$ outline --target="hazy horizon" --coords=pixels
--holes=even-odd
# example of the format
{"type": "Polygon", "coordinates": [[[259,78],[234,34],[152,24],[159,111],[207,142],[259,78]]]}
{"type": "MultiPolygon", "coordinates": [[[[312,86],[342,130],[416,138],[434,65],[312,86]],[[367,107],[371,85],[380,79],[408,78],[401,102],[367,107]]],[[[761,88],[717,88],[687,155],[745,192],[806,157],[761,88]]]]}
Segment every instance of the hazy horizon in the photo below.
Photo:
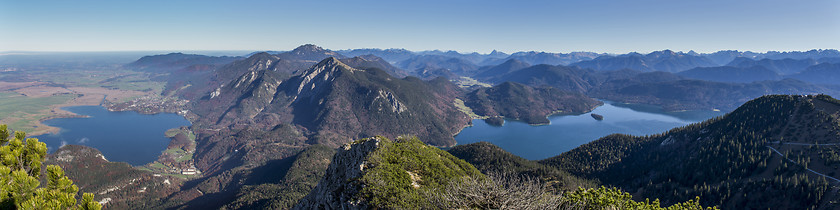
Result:
{"type": "Polygon", "coordinates": [[[70,1],[41,2],[0,0],[0,26],[6,33],[0,34],[0,52],[19,51],[246,51],[288,50],[305,43],[313,43],[328,49],[401,48],[413,51],[433,50],[488,53],[493,50],[509,53],[521,51],[554,52],[568,53],[581,51],[618,54],[633,52],[642,53],[661,50],[708,52],[733,49],[758,52],[773,51],[806,51],[812,49],[840,49],[840,12],[840,2],[827,0],[809,1],[772,0],[768,1],[673,1],[649,0],[626,2],[588,2],[552,1],[508,2],[495,1],[349,2],[338,1],[314,2],[278,2],[261,0],[241,2],[215,1],[160,1],[126,2],[70,1]]]}
{"type": "MultiPolygon", "coordinates": [[[[7,55],[16,55],[60,53],[160,53],[164,54],[173,53],[196,54],[209,55],[239,55],[234,53],[241,53],[245,54],[257,52],[276,51],[290,51],[296,48],[289,49],[252,50],[165,50],[122,50],[100,51],[22,51],[18,50],[4,51],[0,51],[0,56],[7,55]]],[[[391,49],[406,50],[417,53],[421,52],[442,51],[440,52],[455,51],[461,54],[466,54],[477,53],[486,55],[493,51],[486,52],[462,51],[442,49],[422,50],[413,50],[401,48],[362,48],[340,49],[333,49],[315,44],[318,46],[328,50],[335,51],[369,49],[387,50],[391,49]]],[[[735,50],[741,52],[767,53],[772,52],[805,52],[813,50],[840,50],[839,48],[820,48],[816,49],[808,49],[784,51],[780,50],[759,51],[755,51],[735,49],[726,49],[704,52],[693,50],[684,51],[676,50],[671,51],[687,53],[691,51],[702,54],[709,54],[721,51],[735,50]]],[[[545,51],[527,50],[511,52],[507,52],[498,50],[497,51],[509,54],[521,52],[554,53],[568,53],[581,52],[602,53],[616,55],[634,53],[647,54],[657,51],[672,50],[670,49],[659,49],[661,50],[645,51],[646,52],[634,51],[616,53],[592,51],[582,51],[560,52],[545,51]]]]}

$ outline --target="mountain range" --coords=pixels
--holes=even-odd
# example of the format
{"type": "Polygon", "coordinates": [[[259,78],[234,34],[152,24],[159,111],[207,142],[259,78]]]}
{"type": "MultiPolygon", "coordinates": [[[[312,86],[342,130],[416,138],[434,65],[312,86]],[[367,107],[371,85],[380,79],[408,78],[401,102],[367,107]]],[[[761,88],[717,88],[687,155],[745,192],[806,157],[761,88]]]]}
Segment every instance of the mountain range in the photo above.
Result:
{"type": "Polygon", "coordinates": [[[783,77],[776,72],[760,65],[755,65],[742,68],[730,66],[710,67],[699,67],[677,73],[677,75],[692,79],[719,82],[746,83],[769,80],[778,80],[783,77]]]}
{"type": "Polygon", "coordinates": [[[779,74],[783,75],[792,74],[800,72],[810,66],[815,65],[820,63],[816,60],[811,58],[798,60],[789,58],[782,59],[778,60],[768,59],[755,60],[747,58],[742,57],[738,57],[728,64],[726,65],[729,66],[740,67],[744,68],[757,66],[761,66],[773,71],[779,74]]]}
{"type": "Polygon", "coordinates": [[[573,66],[598,70],[614,70],[629,69],[647,72],[654,71],[677,72],[686,70],[697,67],[708,67],[715,66],[715,63],[709,59],[702,56],[685,53],[679,53],[668,50],[657,51],[644,55],[636,53],[632,53],[624,55],[614,56],[603,56],[587,61],[583,61],[571,64],[573,66]]]}
{"type": "MultiPolygon", "coordinates": [[[[191,161],[203,175],[185,182],[165,179],[143,171],[125,170],[126,166],[98,160],[89,164],[103,169],[90,172],[68,170],[68,174],[83,186],[97,190],[135,178],[153,181],[154,185],[133,184],[107,194],[113,207],[138,208],[303,208],[332,206],[384,208],[415,207],[413,202],[400,202],[393,199],[424,202],[422,191],[448,189],[449,179],[480,180],[498,172],[534,178],[552,187],[545,192],[617,194],[622,202],[630,202],[629,192],[639,203],[643,199],[658,199],[667,206],[699,197],[701,205],[728,208],[831,208],[830,200],[836,197],[828,182],[805,169],[811,169],[832,176],[835,161],[833,147],[797,147],[815,142],[832,144],[838,139],[837,100],[819,93],[836,94],[831,78],[836,69],[831,50],[761,53],[726,51],[708,54],[659,51],[647,54],[549,53],[528,52],[479,54],[450,51],[413,52],[399,49],[367,49],[332,51],[313,45],[304,45],[290,51],[258,52],[246,57],[219,57],[177,54],[147,56],[125,67],[145,72],[166,83],[165,94],[191,101],[184,107],[195,116],[190,130],[197,135],[191,161]],[[532,161],[517,157],[489,143],[458,145],[452,137],[476,118],[523,120],[532,124],[547,123],[547,114],[587,112],[602,103],[594,98],[614,101],[658,105],[668,110],[716,109],[735,110],[725,116],[650,136],[610,135],[546,160],[532,161]],[[467,76],[488,83],[462,89],[451,81],[467,76]],[[109,170],[124,170],[106,183],[95,183],[91,177],[105,177],[109,170]],[[599,186],[620,187],[612,191],[594,189],[599,186]],[[792,161],[786,161],[772,150],[780,150],[792,161]],[[786,197],[788,201],[774,201],[773,197],[786,197]],[[448,152],[434,147],[452,147],[448,152]]],[[[96,151],[70,147],[50,160],[70,156],[94,159],[96,151]]]]}

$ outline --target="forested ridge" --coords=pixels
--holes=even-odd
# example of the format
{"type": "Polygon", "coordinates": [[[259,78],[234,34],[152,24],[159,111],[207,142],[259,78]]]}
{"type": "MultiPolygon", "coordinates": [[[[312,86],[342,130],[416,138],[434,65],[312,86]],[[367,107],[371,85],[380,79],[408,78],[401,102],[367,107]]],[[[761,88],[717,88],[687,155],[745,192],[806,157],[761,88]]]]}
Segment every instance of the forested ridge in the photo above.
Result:
{"type": "Polygon", "coordinates": [[[402,137],[392,140],[382,137],[374,137],[355,141],[344,146],[334,156],[325,176],[311,192],[297,204],[296,209],[704,209],[695,198],[663,208],[658,200],[633,201],[631,195],[616,188],[594,187],[584,181],[568,182],[576,178],[556,169],[544,168],[534,163],[509,154],[489,144],[479,143],[456,147],[452,154],[426,144],[414,137],[402,137]],[[558,190],[550,185],[558,180],[540,179],[554,175],[565,176],[564,183],[569,184],[584,184],[589,186],[579,186],[558,190]],[[469,155],[475,152],[485,153],[463,160],[456,155],[469,155]],[[479,163],[480,171],[469,162],[479,163]],[[489,162],[502,164],[490,167],[489,162]]]}
{"type": "MultiPolygon", "coordinates": [[[[729,114],[702,122],[670,130],[662,134],[638,137],[618,134],[607,136],[552,158],[541,161],[541,163],[555,166],[578,176],[595,178],[607,186],[616,186],[641,197],[660,198],[666,204],[700,196],[700,204],[725,208],[777,208],[810,209],[835,205],[829,201],[837,197],[832,191],[833,185],[823,177],[806,170],[806,167],[819,169],[826,173],[837,168],[818,167],[808,164],[807,154],[791,162],[772,152],[770,148],[781,145],[838,142],[840,134],[836,118],[836,100],[827,96],[769,95],[752,100],[729,114]]],[[[821,156],[832,157],[831,152],[823,152],[821,156]]]]}

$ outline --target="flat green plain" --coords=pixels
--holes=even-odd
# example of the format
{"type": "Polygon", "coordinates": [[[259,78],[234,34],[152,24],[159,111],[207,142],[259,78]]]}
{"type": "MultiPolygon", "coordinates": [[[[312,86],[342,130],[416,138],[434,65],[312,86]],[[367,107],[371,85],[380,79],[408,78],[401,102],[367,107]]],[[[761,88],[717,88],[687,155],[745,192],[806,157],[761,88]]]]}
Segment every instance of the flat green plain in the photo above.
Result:
{"type": "Polygon", "coordinates": [[[37,129],[37,125],[40,120],[52,114],[49,111],[51,106],[64,103],[72,99],[76,96],[72,94],[63,94],[46,97],[27,97],[14,92],[0,92],[0,120],[2,120],[1,124],[8,124],[11,130],[15,130],[24,131],[29,133],[33,132],[37,129]]]}

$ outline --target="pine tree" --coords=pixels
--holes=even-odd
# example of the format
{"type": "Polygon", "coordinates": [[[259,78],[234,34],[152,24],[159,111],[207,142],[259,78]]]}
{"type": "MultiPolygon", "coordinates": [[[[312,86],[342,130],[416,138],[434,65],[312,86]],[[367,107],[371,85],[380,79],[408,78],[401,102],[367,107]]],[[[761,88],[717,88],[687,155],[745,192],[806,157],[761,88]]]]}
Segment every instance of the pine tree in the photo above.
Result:
{"type": "Polygon", "coordinates": [[[0,209],[73,209],[96,210],[101,209],[101,205],[95,201],[92,193],[84,193],[81,203],[77,206],[78,187],[74,185],[72,180],[65,176],[64,172],[59,166],[53,165],[46,166],[46,175],[47,186],[39,188],[42,165],[47,152],[46,144],[35,138],[25,138],[26,134],[17,130],[11,139],[6,125],[0,125],[0,209]]]}

